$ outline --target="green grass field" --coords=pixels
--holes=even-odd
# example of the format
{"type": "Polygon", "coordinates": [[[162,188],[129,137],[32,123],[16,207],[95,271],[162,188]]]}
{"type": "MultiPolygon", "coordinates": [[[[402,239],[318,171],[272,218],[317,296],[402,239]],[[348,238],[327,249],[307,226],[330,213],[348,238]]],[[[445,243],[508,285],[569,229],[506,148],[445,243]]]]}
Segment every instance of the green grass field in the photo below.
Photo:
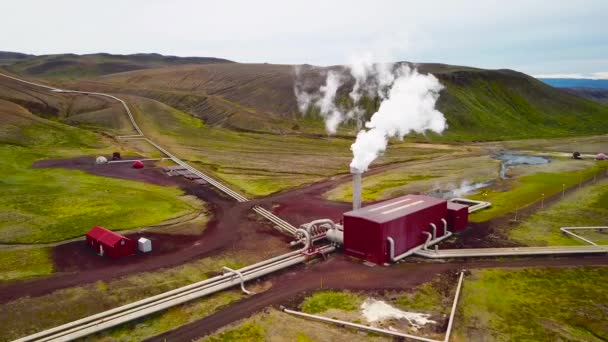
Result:
{"type": "Polygon", "coordinates": [[[50,248],[19,248],[17,249],[0,249],[0,282],[39,276],[49,275],[55,270],[49,254],[50,248]]]}
{"type": "MultiPolygon", "coordinates": [[[[362,180],[362,197],[364,201],[376,201],[415,192],[426,192],[439,188],[446,190],[457,188],[463,181],[484,182],[498,178],[499,161],[486,156],[475,156],[479,151],[466,152],[454,145],[453,149],[431,150],[428,155],[419,154],[412,162],[375,174],[364,174],[362,180]],[[459,159],[428,161],[429,157],[443,156],[458,153],[463,154],[459,159]]],[[[348,202],[352,201],[352,182],[344,182],[325,193],[324,197],[330,200],[348,202]]]]}
{"type": "MultiPolygon", "coordinates": [[[[252,261],[241,255],[225,255],[220,257],[205,258],[172,268],[128,276],[106,282],[100,281],[90,284],[62,289],[49,294],[37,297],[23,297],[0,306],[0,341],[9,341],[22,336],[59,325],[106,310],[199,281],[207,279],[211,272],[218,272],[224,266],[237,269],[252,261]]],[[[128,323],[95,336],[95,340],[113,338],[120,341],[138,341],[178,327],[183,324],[205,316],[227,304],[244,297],[240,291],[235,290],[221,293],[188,303],[154,315],[149,318],[128,323]]]]}
{"type": "Polygon", "coordinates": [[[330,309],[337,309],[345,311],[352,311],[357,310],[362,301],[361,297],[348,292],[326,291],[322,292],[317,292],[303,301],[302,306],[302,311],[308,313],[315,314],[324,312],[330,309]]]}
{"type": "MultiPolygon", "coordinates": [[[[242,132],[206,125],[200,120],[186,113],[153,100],[130,96],[128,99],[136,119],[141,125],[142,130],[160,144],[183,159],[212,174],[249,196],[263,196],[278,191],[321,180],[328,177],[349,172],[348,166],[352,157],[349,146],[354,142],[351,138],[331,137],[319,137],[242,132]]],[[[418,144],[394,142],[385,156],[381,157],[375,164],[384,164],[398,162],[451,153],[451,149],[443,147],[439,149],[418,144]]]]}
{"type": "Polygon", "coordinates": [[[606,168],[607,163],[603,162],[598,162],[595,166],[581,171],[563,172],[551,173],[545,172],[528,175],[516,179],[503,181],[486,190],[480,192],[469,197],[473,199],[488,201],[492,203],[492,207],[475,213],[471,215],[470,220],[474,222],[481,222],[513,212],[516,210],[541,200],[543,196],[547,198],[562,191],[563,187],[568,188],[592,177],[606,168]]]}
{"type": "Polygon", "coordinates": [[[604,341],[608,338],[608,309],[605,304],[608,300],[608,291],[605,291],[605,285],[608,280],[608,268],[604,267],[593,268],[587,267],[573,268],[501,269],[472,270],[472,276],[467,276],[464,281],[458,314],[455,323],[456,340],[471,341],[604,341]]]}
{"type": "MultiPolygon", "coordinates": [[[[559,202],[534,214],[517,226],[507,231],[509,238],[526,245],[585,245],[586,243],[576,238],[563,235],[559,229],[560,227],[573,226],[608,226],[608,180],[603,180],[594,185],[585,187],[567,196],[559,202]]],[[[596,231],[577,231],[574,232],[599,244],[608,244],[608,233],[600,233],[596,231]]]]}
{"type": "Polygon", "coordinates": [[[83,235],[94,225],[102,225],[114,230],[130,229],[157,223],[192,212],[200,207],[200,202],[184,196],[183,192],[177,188],[156,186],[143,183],[90,175],[80,171],[59,169],[32,169],[31,165],[37,160],[51,158],[60,158],[107,153],[114,149],[111,142],[94,133],[37,117],[18,106],[5,102],[0,102],[0,116],[3,120],[0,126],[0,171],[3,176],[0,180],[0,186],[3,190],[0,195],[0,243],[38,243],[59,241],[83,235]]]}

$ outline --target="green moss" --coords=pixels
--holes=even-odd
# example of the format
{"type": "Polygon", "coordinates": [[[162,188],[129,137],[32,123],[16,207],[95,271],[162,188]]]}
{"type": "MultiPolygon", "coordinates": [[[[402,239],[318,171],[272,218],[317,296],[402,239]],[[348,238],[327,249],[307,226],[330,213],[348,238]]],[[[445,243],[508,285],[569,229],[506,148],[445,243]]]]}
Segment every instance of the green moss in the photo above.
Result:
{"type": "Polygon", "coordinates": [[[608,311],[605,305],[608,301],[608,293],[605,289],[605,285],[608,280],[608,267],[591,268],[581,267],[579,268],[560,268],[505,270],[501,269],[476,270],[464,282],[461,301],[461,323],[456,325],[458,334],[465,340],[480,340],[495,339],[503,341],[557,341],[561,340],[576,341],[599,341],[608,339],[608,311]]]}
{"type": "Polygon", "coordinates": [[[429,282],[422,285],[417,288],[411,293],[409,293],[399,298],[396,302],[397,304],[407,310],[428,312],[435,313],[446,313],[447,307],[443,303],[444,296],[434,287],[433,282],[429,282]]]}
{"type": "Polygon", "coordinates": [[[261,342],[265,341],[265,331],[263,327],[258,324],[252,322],[248,322],[241,325],[234,329],[228,330],[219,334],[220,335],[212,336],[202,341],[211,342],[237,342],[246,341],[257,342],[257,341],[261,342]]]}
{"type": "Polygon", "coordinates": [[[321,313],[330,309],[338,309],[346,311],[355,311],[359,306],[361,299],[354,294],[347,292],[326,291],[316,293],[310,297],[306,298],[302,304],[302,311],[308,313],[321,313]]]}
{"type": "Polygon", "coordinates": [[[19,248],[15,249],[0,249],[0,281],[8,281],[31,277],[51,274],[54,270],[53,263],[51,259],[49,248],[19,248]]]}
{"type": "MultiPolygon", "coordinates": [[[[604,180],[595,185],[582,188],[574,193],[567,196],[559,202],[547,208],[536,213],[508,232],[510,238],[523,244],[534,245],[585,245],[583,241],[562,234],[559,228],[569,226],[608,226],[608,205],[604,205],[608,194],[608,181],[604,180]]],[[[608,234],[595,231],[577,231],[576,233],[593,241],[600,244],[608,244],[608,234]]]]}
{"type": "Polygon", "coordinates": [[[296,339],[297,342],[313,342],[313,341],[308,335],[303,332],[297,332],[296,339]]]}
{"type": "MultiPolygon", "coordinates": [[[[36,243],[59,241],[83,235],[94,225],[102,225],[114,230],[121,230],[147,226],[189,213],[196,209],[193,203],[181,198],[185,194],[180,189],[146,184],[141,182],[130,181],[91,175],[81,171],[60,169],[30,169],[32,162],[40,157],[40,150],[36,152],[13,146],[0,146],[0,168],[5,176],[0,181],[3,190],[0,194],[0,204],[4,209],[0,214],[0,242],[36,243]]],[[[43,152],[43,156],[50,155],[43,152]]]]}
{"type": "Polygon", "coordinates": [[[547,198],[562,191],[564,186],[568,188],[592,177],[606,167],[607,163],[601,162],[595,166],[581,171],[554,173],[540,173],[524,176],[518,179],[505,181],[507,186],[503,183],[496,184],[493,188],[500,187],[501,190],[485,190],[475,195],[469,197],[473,199],[486,200],[492,203],[492,207],[475,213],[471,215],[470,220],[476,222],[480,222],[512,212],[518,209],[539,201],[544,197],[547,198]],[[510,188],[507,190],[502,190],[506,187],[510,188]]]}

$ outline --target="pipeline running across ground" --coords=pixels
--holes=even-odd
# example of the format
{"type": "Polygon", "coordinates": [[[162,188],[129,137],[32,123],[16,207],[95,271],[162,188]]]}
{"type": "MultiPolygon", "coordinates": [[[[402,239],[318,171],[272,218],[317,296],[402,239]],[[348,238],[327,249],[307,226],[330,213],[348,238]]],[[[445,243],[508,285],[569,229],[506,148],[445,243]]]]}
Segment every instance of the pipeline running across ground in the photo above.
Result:
{"type": "MultiPolygon", "coordinates": [[[[117,101],[122,105],[128,116],[131,123],[138,134],[118,136],[115,138],[123,140],[144,140],[168,157],[163,159],[170,159],[175,163],[183,167],[192,173],[202,178],[210,184],[239,202],[245,202],[249,201],[247,198],[218,181],[196,169],[180,159],[145,136],[133,116],[130,109],[124,100],[112,95],[104,93],[62,89],[24,80],[16,77],[4,74],[0,72],[0,76],[31,85],[44,88],[53,92],[60,93],[69,93],[105,97],[117,101]]],[[[294,226],[283,220],[269,211],[257,205],[252,209],[260,215],[270,221],[282,232],[294,237],[297,229],[294,226]]]]}
{"type": "Polygon", "coordinates": [[[448,324],[445,335],[444,340],[437,340],[424,337],[407,334],[391,330],[373,327],[356,323],[339,320],[318,315],[309,314],[288,309],[282,306],[281,305],[281,310],[286,313],[301,317],[328,323],[338,324],[339,325],[369,331],[375,333],[379,333],[399,338],[403,338],[413,340],[427,342],[449,342],[450,337],[457,305],[464,276],[464,271],[461,271],[459,277],[455,295],[452,305],[451,312],[448,320],[448,324]]]}
{"type": "Polygon", "coordinates": [[[236,270],[229,269],[228,273],[176,289],[132,303],[87,317],[50,329],[18,339],[14,342],[39,341],[68,341],[87,336],[107,329],[172,307],[199,298],[239,285],[246,294],[254,294],[245,289],[245,282],[307,261],[319,255],[324,255],[334,251],[336,247],[329,245],[321,246],[316,250],[316,254],[303,254],[310,246],[308,242],[304,248],[279,256],[236,270]]]}

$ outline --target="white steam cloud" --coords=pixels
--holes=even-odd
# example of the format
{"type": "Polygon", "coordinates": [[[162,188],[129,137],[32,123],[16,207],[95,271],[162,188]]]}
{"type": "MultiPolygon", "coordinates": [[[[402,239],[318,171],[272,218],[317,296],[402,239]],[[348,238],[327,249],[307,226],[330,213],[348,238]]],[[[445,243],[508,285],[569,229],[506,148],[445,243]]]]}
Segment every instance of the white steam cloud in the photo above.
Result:
{"type": "Polygon", "coordinates": [[[369,166],[386,148],[390,138],[402,138],[410,132],[424,133],[428,130],[440,133],[447,127],[443,114],[435,109],[436,102],[443,87],[432,74],[424,75],[406,65],[396,65],[392,63],[373,63],[373,54],[366,54],[351,59],[351,63],[346,70],[349,75],[333,70],[327,71],[325,83],[319,88],[309,93],[311,86],[300,75],[300,69],[296,67],[296,79],[294,90],[300,111],[304,113],[312,106],[316,106],[325,120],[326,129],[329,134],[335,134],[340,124],[348,120],[355,120],[359,129],[362,125],[364,111],[361,107],[362,97],[378,98],[382,101],[377,112],[372,115],[369,121],[365,123],[365,129],[359,131],[356,141],[351,147],[353,158],[350,166],[362,172],[367,170],[369,166]],[[349,78],[354,84],[348,95],[352,102],[352,108],[347,110],[336,105],[336,98],[339,90],[349,78]]]}
{"type": "Polygon", "coordinates": [[[361,171],[366,171],[371,163],[386,149],[389,139],[395,137],[401,139],[407,134],[411,132],[423,133],[428,130],[440,133],[447,127],[444,115],[434,108],[440,91],[443,87],[433,75],[423,75],[405,65],[397,70],[397,76],[388,93],[387,97],[380,105],[378,110],[365,125],[368,130],[362,130],[358,133],[356,141],[351,147],[353,154],[353,159],[350,166],[361,171]]]}

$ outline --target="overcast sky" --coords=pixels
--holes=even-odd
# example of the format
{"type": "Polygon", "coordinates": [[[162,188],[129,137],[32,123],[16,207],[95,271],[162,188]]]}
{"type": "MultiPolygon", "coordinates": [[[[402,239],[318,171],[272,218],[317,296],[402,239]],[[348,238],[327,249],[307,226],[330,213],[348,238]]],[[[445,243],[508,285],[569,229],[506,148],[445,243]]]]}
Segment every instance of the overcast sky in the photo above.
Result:
{"type": "Polygon", "coordinates": [[[0,24],[0,50],[38,54],[107,52],[122,53],[154,52],[182,56],[208,56],[221,57],[241,62],[258,62],[325,65],[347,63],[353,55],[372,53],[379,60],[404,60],[416,62],[437,62],[491,68],[509,68],[535,75],[559,74],[608,78],[608,0],[553,1],[547,0],[484,0],[360,1],[356,0],[342,1],[238,1],[136,0],[72,1],[64,0],[44,1],[20,0],[3,3],[0,24]]]}

